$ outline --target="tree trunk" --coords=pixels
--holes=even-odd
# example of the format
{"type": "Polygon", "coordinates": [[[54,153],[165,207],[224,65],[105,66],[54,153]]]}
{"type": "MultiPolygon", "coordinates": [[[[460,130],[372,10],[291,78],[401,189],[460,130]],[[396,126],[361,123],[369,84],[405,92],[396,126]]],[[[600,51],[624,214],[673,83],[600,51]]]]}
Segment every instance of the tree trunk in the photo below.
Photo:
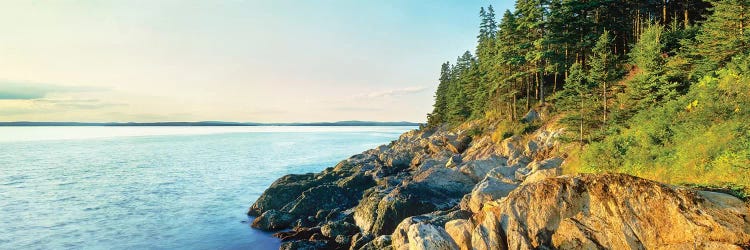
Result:
{"type": "Polygon", "coordinates": [[[544,79],[545,75],[543,73],[542,76],[538,78],[540,79],[539,82],[540,101],[540,105],[541,103],[543,105],[545,102],[544,84],[544,79]]]}
{"type": "Polygon", "coordinates": [[[554,76],[554,80],[553,93],[557,93],[556,92],[557,87],[558,83],[557,84],[558,80],[559,71],[558,73],[556,69],[554,76]]]}
{"type": "Polygon", "coordinates": [[[667,24],[667,0],[663,0],[662,13],[662,23],[665,27],[667,24]]]}
{"type": "Polygon", "coordinates": [[[584,118],[583,113],[584,103],[583,105],[584,99],[584,98],[582,94],[580,95],[581,101],[580,109],[579,111],[580,125],[579,140],[582,147],[583,144],[583,120],[584,118]]]}
{"type": "Polygon", "coordinates": [[[607,121],[607,84],[608,83],[604,82],[603,87],[603,101],[604,99],[603,106],[604,111],[603,114],[603,123],[606,127],[607,121]]]}
{"type": "Polygon", "coordinates": [[[531,81],[527,78],[529,78],[527,75],[526,84],[526,109],[529,110],[530,108],[530,97],[531,99],[530,91],[530,87],[531,81]]]}
{"type": "Polygon", "coordinates": [[[539,73],[538,71],[534,73],[535,83],[535,99],[540,100],[540,84],[539,77],[539,73]]]}

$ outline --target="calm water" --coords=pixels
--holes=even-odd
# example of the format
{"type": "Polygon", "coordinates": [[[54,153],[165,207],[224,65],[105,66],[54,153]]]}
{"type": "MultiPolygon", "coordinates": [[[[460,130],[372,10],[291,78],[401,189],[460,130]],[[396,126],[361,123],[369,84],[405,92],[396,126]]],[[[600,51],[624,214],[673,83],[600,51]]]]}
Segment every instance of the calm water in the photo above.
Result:
{"type": "Polygon", "coordinates": [[[244,214],[249,206],[276,178],[289,173],[300,173],[320,171],[352,155],[392,140],[413,127],[0,127],[0,249],[275,249],[279,243],[268,234],[251,229],[244,214]]]}

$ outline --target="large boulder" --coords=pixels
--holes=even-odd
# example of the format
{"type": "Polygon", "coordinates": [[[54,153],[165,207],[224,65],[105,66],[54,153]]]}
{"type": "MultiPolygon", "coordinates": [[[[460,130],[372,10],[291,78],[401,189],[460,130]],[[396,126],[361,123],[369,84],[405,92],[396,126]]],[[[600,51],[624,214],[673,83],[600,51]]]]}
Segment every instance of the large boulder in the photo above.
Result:
{"type": "Polygon", "coordinates": [[[356,202],[349,197],[344,189],[336,185],[321,185],[319,186],[313,187],[305,191],[296,199],[285,206],[282,210],[287,211],[291,214],[298,216],[308,216],[315,215],[320,210],[328,210],[345,206],[351,206],[356,202]]]}
{"type": "Polygon", "coordinates": [[[559,167],[563,164],[563,159],[559,157],[555,157],[540,161],[535,161],[528,164],[525,168],[517,170],[516,173],[517,173],[516,178],[524,182],[525,183],[529,183],[545,179],[547,178],[556,177],[562,174],[562,169],[559,167]]]}
{"type": "Polygon", "coordinates": [[[414,185],[422,185],[422,188],[429,190],[430,192],[442,194],[451,197],[460,197],[464,194],[469,192],[475,183],[472,179],[461,172],[454,169],[442,167],[434,167],[423,172],[417,175],[411,180],[414,185]]]}
{"type": "Polygon", "coordinates": [[[287,228],[291,225],[295,218],[294,216],[288,213],[276,210],[268,210],[259,216],[255,218],[252,224],[253,227],[265,230],[278,230],[282,229],[287,228]]]}
{"type": "Polygon", "coordinates": [[[463,173],[472,179],[476,182],[481,181],[490,171],[494,169],[503,167],[507,167],[507,159],[500,157],[495,156],[491,157],[487,157],[486,159],[470,161],[462,165],[458,170],[463,173]]]}
{"type": "Polygon", "coordinates": [[[401,221],[396,228],[391,236],[392,238],[392,245],[394,249],[400,249],[409,248],[414,237],[410,238],[411,228],[421,224],[429,224],[443,230],[443,226],[449,221],[460,219],[467,219],[471,216],[470,212],[462,210],[455,210],[453,211],[438,211],[422,215],[409,217],[401,221]]]}
{"type": "Polygon", "coordinates": [[[457,135],[448,135],[443,138],[446,149],[447,149],[455,154],[459,154],[463,152],[463,151],[467,149],[471,141],[471,137],[461,134],[457,135]]]}
{"type": "MultiPolygon", "coordinates": [[[[346,239],[351,239],[352,236],[360,232],[357,226],[348,222],[340,221],[332,221],[327,223],[321,227],[321,233],[325,236],[334,239],[336,239],[340,237],[346,239]]],[[[340,242],[336,241],[341,244],[348,241],[340,242]]]]}
{"type": "Polygon", "coordinates": [[[383,235],[374,239],[366,244],[360,248],[357,249],[361,250],[390,250],[392,249],[391,244],[391,236],[389,235],[383,235]]]}
{"type": "Polygon", "coordinates": [[[301,193],[310,188],[319,185],[320,183],[316,178],[314,174],[308,174],[300,175],[291,174],[282,177],[275,181],[256,201],[250,208],[247,215],[254,216],[258,216],[266,211],[274,209],[278,210],[287,204],[295,200],[301,193]]]}
{"type": "Polygon", "coordinates": [[[729,195],[706,192],[698,192],[688,189],[672,187],[631,176],[620,174],[608,174],[594,175],[588,174],[545,179],[524,185],[477,216],[478,224],[472,232],[472,247],[479,249],[529,249],[544,248],[577,249],[739,249],[750,246],[750,209],[747,204],[729,195]]]}
{"type": "Polygon", "coordinates": [[[447,222],[445,225],[445,229],[446,231],[456,244],[460,250],[469,250],[473,249],[471,245],[471,230],[474,228],[470,220],[464,219],[457,219],[447,222]]]}
{"type": "Polygon", "coordinates": [[[500,148],[498,144],[494,143],[490,135],[486,135],[473,140],[469,147],[461,154],[464,156],[464,160],[469,161],[482,160],[487,159],[493,157],[497,157],[499,153],[498,152],[500,148]]]}
{"type": "Polygon", "coordinates": [[[388,167],[397,169],[401,169],[408,168],[416,154],[413,152],[405,150],[400,150],[393,149],[382,152],[379,156],[380,161],[384,163],[388,167]]]}
{"type": "Polygon", "coordinates": [[[444,198],[434,196],[435,193],[425,189],[424,185],[411,184],[398,187],[389,191],[378,191],[374,190],[366,193],[364,198],[355,209],[353,217],[356,223],[364,232],[378,235],[391,234],[401,220],[410,216],[422,214],[437,210],[439,204],[435,204],[444,200],[444,198]]]}
{"type": "Polygon", "coordinates": [[[458,247],[448,233],[441,227],[426,223],[418,223],[409,227],[408,236],[409,239],[408,250],[458,250],[458,247]]]}
{"type": "Polygon", "coordinates": [[[508,179],[502,179],[492,176],[488,176],[483,180],[477,184],[471,192],[468,205],[470,211],[475,213],[480,212],[483,206],[486,202],[496,200],[507,196],[512,191],[518,187],[518,184],[508,179]]]}
{"type": "Polygon", "coordinates": [[[541,121],[541,117],[539,113],[536,110],[532,109],[527,112],[527,113],[522,119],[523,122],[527,123],[531,123],[539,121],[541,121]]]}

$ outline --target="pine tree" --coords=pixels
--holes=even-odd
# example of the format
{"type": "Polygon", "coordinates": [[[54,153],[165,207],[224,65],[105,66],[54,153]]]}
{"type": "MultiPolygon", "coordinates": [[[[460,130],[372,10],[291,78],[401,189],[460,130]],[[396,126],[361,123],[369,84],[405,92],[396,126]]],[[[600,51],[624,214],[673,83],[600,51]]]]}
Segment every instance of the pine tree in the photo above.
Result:
{"type": "Polygon", "coordinates": [[[638,68],[641,72],[637,75],[628,84],[626,91],[627,102],[631,108],[627,113],[632,113],[661,104],[678,96],[678,89],[681,83],[671,81],[665,74],[666,55],[664,51],[665,46],[662,37],[664,28],[660,25],[650,25],[643,33],[629,55],[631,60],[638,68]]]}
{"type": "Polygon", "coordinates": [[[714,70],[730,61],[734,55],[747,53],[750,48],[750,35],[746,30],[750,24],[750,1],[746,0],[714,0],[710,1],[713,7],[711,9],[712,13],[704,23],[697,37],[697,45],[693,52],[701,58],[699,72],[707,72],[714,70]]]}
{"type": "Polygon", "coordinates": [[[435,94],[435,102],[433,105],[433,112],[428,115],[428,125],[437,125],[446,122],[448,105],[448,89],[450,84],[451,78],[451,67],[450,62],[446,62],[442,64],[441,69],[439,84],[435,94]]]}
{"type": "Polygon", "coordinates": [[[596,105],[596,96],[593,92],[594,85],[587,78],[585,71],[580,63],[575,63],[571,66],[569,76],[566,80],[563,90],[559,91],[554,97],[557,102],[557,106],[561,111],[568,112],[567,118],[563,121],[570,126],[578,128],[579,136],[579,141],[583,143],[584,139],[589,127],[593,126],[595,114],[593,110],[596,105]]]}
{"type": "Polygon", "coordinates": [[[589,74],[589,81],[599,86],[601,91],[603,122],[606,126],[607,121],[608,107],[609,84],[615,80],[617,76],[617,72],[615,63],[616,61],[616,57],[612,52],[612,47],[613,39],[610,35],[609,31],[605,30],[598,40],[595,46],[592,50],[592,54],[589,59],[589,65],[591,68],[589,74]]]}
{"type": "MultiPolygon", "coordinates": [[[[518,13],[518,29],[524,30],[526,35],[523,40],[525,44],[521,46],[525,49],[525,55],[526,59],[530,64],[527,70],[535,84],[535,97],[540,103],[544,103],[544,82],[546,63],[546,58],[548,51],[547,43],[545,35],[548,12],[547,8],[549,4],[547,0],[520,0],[516,2],[516,9],[518,13]]],[[[530,99],[530,92],[527,96],[527,100],[530,99]]],[[[527,108],[530,108],[528,101],[527,102],[527,108]]]]}
{"type": "Polygon", "coordinates": [[[448,91],[448,99],[447,121],[451,123],[457,123],[465,121],[471,114],[472,96],[475,90],[477,65],[476,58],[467,50],[462,56],[457,59],[456,64],[451,72],[451,79],[448,91]]]}
{"type": "Polygon", "coordinates": [[[480,16],[481,20],[480,27],[480,32],[478,36],[478,43],[476,52],[478,64],[478,68],[476,73],[478,78],[477,81],[469,84],[471,89],[467,90],[471,100],[471,116],[477,118],[482,116],[486,108],[490,94],[488,93],[490,84],[493,80],[493,72],[497,50],[495,44],[496,40],[497,26],[494,10],[490,4],[486,12],[484,8],[480,8],[480,16]]]}

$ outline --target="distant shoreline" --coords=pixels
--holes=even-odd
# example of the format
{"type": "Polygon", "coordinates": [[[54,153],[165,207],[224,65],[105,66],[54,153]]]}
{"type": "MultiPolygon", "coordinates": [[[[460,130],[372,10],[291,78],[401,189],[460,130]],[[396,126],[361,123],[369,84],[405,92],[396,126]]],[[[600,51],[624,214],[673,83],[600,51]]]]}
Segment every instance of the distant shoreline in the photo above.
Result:
{"type": "Polygon", "coordinates": [[[158,126],[233,126],[237,127],[242,126],[418,126],[422,123],[404,122],[384,122],[362,121],[350,121],[328,122],[294,123],[268,123],[236,122],[207,121],[195,122],[154,122],[146,123],[128,122],[120,123],[116,122],[108,123],[70,122],[32,122],[21,121],[17,122],[0,122],[0,127],[36,126],[109,126],[118,127],[131,126],[135,127],[158,126]]]}

